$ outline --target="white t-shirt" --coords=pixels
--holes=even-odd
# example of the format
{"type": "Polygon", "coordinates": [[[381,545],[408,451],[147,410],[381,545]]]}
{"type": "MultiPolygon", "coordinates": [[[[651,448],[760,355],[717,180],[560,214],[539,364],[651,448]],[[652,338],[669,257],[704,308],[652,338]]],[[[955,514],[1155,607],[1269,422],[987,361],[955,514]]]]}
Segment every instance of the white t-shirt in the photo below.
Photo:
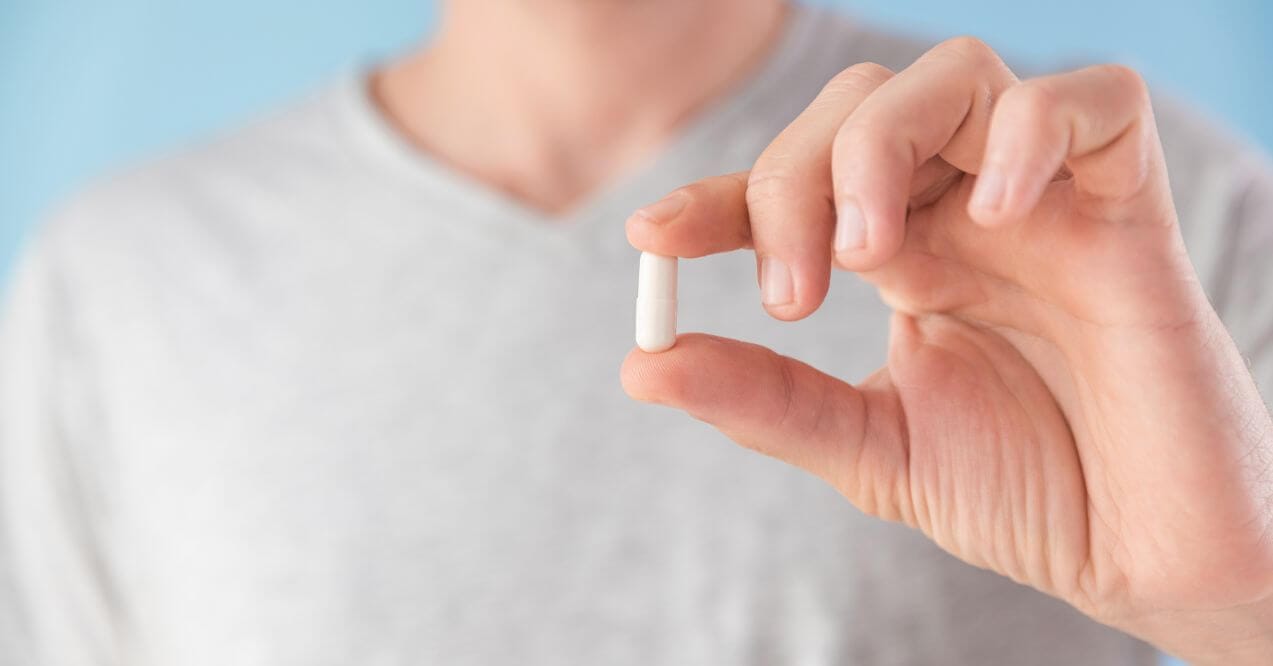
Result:
{"type": "MultiPolygon", "coordinates": [[[[632,402],[619,389],[618,366],[631,345],[636,258],[621,224],[631,210],[694,178],[744,169],[837,70],[866,59],[902,69],[925,45],[870,32],[818,10],[800,10],[771,58],[749,81],[689,124],[658,158],[565,217],[549,218],[448,170],[398,137],[369,101],[362,76],[352,76],[249,128],[102,182],[62,208],[25,255],[5,310],[0,335],[0,517],[0,618],[15,620],[0,642],[0,664],[196,666],[574,664],[1146,665],[1154,650],[1029,589],[959,562],[907,528],[866,518],[814,477],[747,451],[681,413],[632,402]]],[[[1185,235],[1204,283],[1268,393],[1273,382],[1273,178],[1260,159],[1169,106],[1159,116],[1185,235]]],[[[807,321],[783,325],[760,308],[751,256],[738,253],[682,263],[682,327],[761,342],[853,381],[884,362],[888,313],[869,285],[837,273],[826,305],[807,321]]]]}

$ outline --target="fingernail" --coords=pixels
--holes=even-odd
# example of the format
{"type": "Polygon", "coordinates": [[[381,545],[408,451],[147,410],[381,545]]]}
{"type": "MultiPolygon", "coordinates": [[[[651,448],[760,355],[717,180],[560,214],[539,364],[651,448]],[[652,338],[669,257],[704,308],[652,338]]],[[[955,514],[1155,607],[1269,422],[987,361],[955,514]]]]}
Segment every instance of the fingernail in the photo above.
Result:
{"type": "Polygon", "coordinates": [[[762,303],[767,306],[779,306],[793,302],[793,283],[790,269],[779,259],[772,256],[766,256],[761,263],[761,291],[762,303]]]}
{"type": "Polygon", "coordinates": [[[634,214],[642,217],[655,224],[662,224],[671,220],[683,210],[687,203],[687,198],[683,193],[674,192],[654,203],[637,210],[634,214]]]}
{"type": "Polygon", "coordinates": [[[1006,188],[1006,180],[1001,169],[993,166],[986,166],[977,177],[971,201],[972,208],[987,211],[996,211],[1002,206],[1006,188]]]}
{"type": "Polygon", "coordinates": [[[859,207],[853,201],[842,201],[837,208],[837,220],[834,241],[834,248],[836,252],[863,248],[866,243],[866,230],[864,217],[859,207]]]}

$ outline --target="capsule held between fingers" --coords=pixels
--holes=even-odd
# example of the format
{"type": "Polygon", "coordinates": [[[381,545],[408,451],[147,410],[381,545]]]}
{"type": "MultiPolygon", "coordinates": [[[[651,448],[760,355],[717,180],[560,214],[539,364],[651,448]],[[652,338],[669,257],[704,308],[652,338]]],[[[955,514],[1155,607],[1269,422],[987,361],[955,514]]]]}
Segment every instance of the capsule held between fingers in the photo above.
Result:
{"type": "Polygon", "coordinates": [[[674,345],[676,338],[677,282],[678,258],[642,252],[639,268],[635,334],[636,344],[644,351],[654,353],[665,351],[674,345]]]}

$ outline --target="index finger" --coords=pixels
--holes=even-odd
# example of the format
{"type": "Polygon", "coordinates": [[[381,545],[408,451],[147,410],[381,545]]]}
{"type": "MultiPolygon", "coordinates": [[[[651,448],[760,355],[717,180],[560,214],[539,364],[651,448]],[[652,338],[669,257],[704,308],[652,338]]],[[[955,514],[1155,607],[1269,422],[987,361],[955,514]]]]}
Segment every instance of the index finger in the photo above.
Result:
{"type": "Polygon", "coordinates": [[[834,218],[831,182],[831,143],[843,120],[892,73],[873,63],[861,63],[845,70],[832,79],[802,113],[763,151],[750,172],[709,178],[677,190],[660,201],[636,212],[627,222],[628,239],[636,248],[671,256],[692,257],[746,247],[755,247],[762,303],[773,316],[786,320],[798,319],[812,313],[823,301],[829,284],[831,257],[830,249],[834,218]]]}
{"type": "Polygon", "coordinates": [[[751,247],[751,230],[745,196],[749,174],[745,171],[701,180],[673,191],[662,199],[633,213],[625,223],[628,240],[636,249],[666,256],[693,258],[751,247]]]}

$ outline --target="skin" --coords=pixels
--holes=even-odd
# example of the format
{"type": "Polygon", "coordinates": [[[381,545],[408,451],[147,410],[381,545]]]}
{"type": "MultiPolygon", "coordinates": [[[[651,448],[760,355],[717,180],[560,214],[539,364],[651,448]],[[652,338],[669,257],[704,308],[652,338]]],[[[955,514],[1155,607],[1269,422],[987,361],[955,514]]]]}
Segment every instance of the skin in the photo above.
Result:
{"type": "Polygon", "coordinates": [[[631,216],[626,232],[636,248],[685,258],[746,248],[757,254],[762,301],[773,317],[794,321],[810,314],[824,300],[833,263],[870,281],[894,310],[887,366],[856,387],[757,345],[703,335],[686,335],[666,354],[630,353],[621,374],[630,396],[683,409],[741,444],[804,468],[826,480],[863,511],[917,528],[955,556],[1065,600],[1091,616],[1201,664],[1273,664],[1273,542],[1269,542],[1273,425],[1244,362],[1208,302],[1184,251],[1146,88],[1134,71],[1106,65],[1020,83],[984,43],[963,37],[942,43],[899,74],[869,63],[847,69],[774,141],[749,172],[702,180],[631,216]]]}
{"type": "MultiPolygon", "coordinates": [[[[777,319],[797,321],[820,307],[832,269],[852,270],[873,284],[894,311],[888,365],[856,387],[756,345],[704,335],[684,334],[670,351],[652,356],[634,349],[622,366],[623,385],[633,398],[683,409],[743,444],[818,474],[866,513],[907,523],[958,557],[1063,599],[1098,619],[1199,664],[1273,664],[1273,545],[1265,535],[1273,518],[1273,423],[1240,356],[1203,294],[1184,250],[1145,87],[1134,71],[1107,66],[1022,82],[980,41],[959,38],[942,44],[901,73],[862,63],[838,74],[749,171],[688,184],[627,220],[628,239],[639,249],[688,258],[735,250],[755,252],[763,306],[777,319]]],[[[744,77],[769,51],[785,13],[778,0],[511,0],[495,4],[458,0],[445,4],[439,34],[428,48],[392,64],[373,78],[373,92],[388,118],[419,147],[463,173],[547,213],[565,212],[649,157],[690,118],[744,77]]]]}
{"type": "Polygon", "coordinates": [[[463,174],[530,207],[551,215],[568,213],[595,192],[642,165],[676,135],[686,122],[746,77],[763,60],[780,34],[786,6],[772,0],[454,0],[441,3],[438,32],[426,47],[392,63],[372,77],[372,92],[386,116],[416,146],[463,174]]]}

